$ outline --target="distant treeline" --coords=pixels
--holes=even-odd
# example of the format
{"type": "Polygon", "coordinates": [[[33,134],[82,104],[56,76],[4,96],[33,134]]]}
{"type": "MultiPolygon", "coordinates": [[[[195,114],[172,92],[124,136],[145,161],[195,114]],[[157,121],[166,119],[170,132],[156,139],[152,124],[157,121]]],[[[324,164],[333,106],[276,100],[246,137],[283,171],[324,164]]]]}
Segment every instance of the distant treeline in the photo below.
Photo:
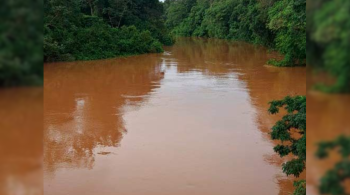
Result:
{"type": "Polygon", "coordinates": [[[162,44],[168,45],[172,44],[172,40],[164,24],[164,15],[162,3],[157,0],[44,0],[44,61],[57,61],[86,60],[108,58],[117,56],[137,54],[162,51],[162,44]]]}
{"type": "Polygon", "coordinates": [[[241,40],[261,44],[278,51],[285,56],[283,60],[270,60],[269,63],[278,66],[286,66],[305,65],[306,53],[306,15],[305,10],[306,4],[306,0],[166,0],[164,5],[166,10],[166,26],[176,35],[183,36],[213,37],[222,39],[241,40]]]}

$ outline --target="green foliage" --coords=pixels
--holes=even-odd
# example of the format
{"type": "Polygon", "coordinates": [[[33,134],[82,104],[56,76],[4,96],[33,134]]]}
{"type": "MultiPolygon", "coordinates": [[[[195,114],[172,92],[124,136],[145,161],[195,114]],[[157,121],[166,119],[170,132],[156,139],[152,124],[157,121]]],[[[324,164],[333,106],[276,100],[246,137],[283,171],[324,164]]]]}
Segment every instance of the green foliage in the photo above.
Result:
{"type": "Polygon", "coordinates": [[[273,45],[273,40],[275,35],[273,33],[270,29],[268,29],[266,25],[268,13],[267,14],[269,4],[264,4],[264,2],[259,2],[251,0],[249,1],[232,1],[237,3],[236,4],[230,17],[230,22],[229,20],[230,27],[230,31],[229,38],[231,39],[242,40],[258,44],[262,44],[272,48],[273,45]]]}
{"type": "Polygon", "coordinates": [[[190,0],[167,0],[166,13],[166,22],[174,34],[178,36],[190,36],[211,37],[223,39],[241,40],[264,45],[277,50],[286,57],[281,61],[271,60],[270,63],[277,66],[286,66],[305,65],[305,58],[306,38],[305,31],[306,19],[305,8],[306,4],[305,0],[295,0],[291,1],[283,0],[264,1],[252,0],[198,0],[187,3],[190,0]]]}
{"type": "Polygon", "coordinates": [[[343,185],[346,180],[350,179],[350,159],[349,161],[350,153],[350,137],[342,136],[333,141],[321,142],[318,149],[316,154],[319,158],[323,159],[328,157],[330,150],[337,150],[339,154],[342,158],[339,162],[337,162],[333,168],[327,172],[321,179],[319,189],[321,194],[342,195],[347,195],[346,190],[343,185]]]}
{"type": "Polygon", "coordinates": [[[297,64],[300,65],[305,65],[306,51],[306,12],[305,14],[306,1],[296,0],[281,0],[276,2],[269,10],[269,21],[268,26],[272,31],[276,32],[275,45],[276,49],[286,57],[281,61],[275,61],[277,60],[270,61],[272,65],[281,66],[293,66],[297,64]]]}
{"type": "Polygon", "coordinates": [[[293,195],[306,195],[306,182],[305,180],[301,180],[299,181],[295,181],[294,184],[295,189],[293,193],[293,195]]]}
{"type": "Polygon", "coordinates": [[[308,62],[315,67],[325,70],[331,75],[336,78],[336,82],[332,85],[328,86],[321,84],[317,85],[316,88],[326,92],[334,93],[341,92],[350,92],[350,58],[348,54],[350,47],[350,34],[348,33],[350,29],[350,19],[349,21],[350,13],[349,11],[350,7],[350,2],[346,0],[335,0],[333,1],[319,0],[307,2],[309,7],[308,14],[307,33],[308,39],[308,62]]]}
{"type": "Polygon", "coordinates": [[[42,3],[36,0],[31,2],[25,1],[15,1],[11,0],[9,1],[3,1],[0,8],[1,17],[0,18],[0,87],[4,87],[22,85],[41,85],[43,76],[42,59],[42,33],[41,35],[42,24],[41,15],[32,13],[40,13],[42,8],[42,3]]]}
{"type": "MultiPolygon", "coordinates": [[[[201,24],[203,19],[205,15],[205,12],[209,5],[206,1],[204,1],[200,2],[191,8],[188,17],[184,18],[179,22],[178,22],[177,26],[174,26],[173,30],[174,34],[178,35],[179,36],[205,36],[207,33],[205,29],[201,24]]],[[[167,16],[170,20],[171,16],[171,15],[167,16]]],[[[171,28],[171,26],[168,27],[171,28]]]]}
{"type": "Polygon", "coordinates": [[[86,0],[82,1],[78,0],[45,0],[44,37],[44,61],[59,61],[100,59],[121,56],[163,51],[162,44],[169,45],[173,44],[173,39],[169,34],[165,26],[163,17],[163,5],[157,0],[86,0]]]}
{"type": "Polygon", "coordinates": [[[167,20],[166,21],[166,26],[171,29],[175,28],[176,27],[186,18],[187,18],[188,14],[196,1],[197,0],[166,0],[165,3],[167,20]]]}
{"type": "MultiPolygon", "coordinates": [[[[271,138],[274,140],[278,140],[282,143],[274,147],[274,151],[282,157],[292,154],[295,157],[282,165],[282,171],[288,175],[293,175],[297,177],[305,170],[306,156],[306,96],[297,96],[293,97],[287,96],[283,100],[279,100],[271,101],[270,104],[269,113],[274,114],[279,113],[279,109],[283,107],[286,110],[287,114],[283,116],[281,120],[277,121],[275,125],[272,127],[271,138]]],[[[303,179],[295,183],[296,189],[294,194],[305,194],[305,183],[303,179]]]]}

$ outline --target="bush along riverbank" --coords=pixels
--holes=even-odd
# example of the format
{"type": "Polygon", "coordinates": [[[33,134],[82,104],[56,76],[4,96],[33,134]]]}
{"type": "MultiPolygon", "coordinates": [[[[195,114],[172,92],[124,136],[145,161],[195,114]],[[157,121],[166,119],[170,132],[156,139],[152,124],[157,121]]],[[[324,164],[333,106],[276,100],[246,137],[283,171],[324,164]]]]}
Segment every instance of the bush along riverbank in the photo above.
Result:
{"type": "Polygon", "coordinates": [[[120,56],[159,52],[163,51],[162,45],[171,45],[173,41],[165,26],[163,17],[164,13],[163,8],[163,4],[157,0],[99,0],[95,1],[89,0],[44,0],[44,7],[45,14],[44,21],[44,61],[61,61],[88,60],[110,58],[120,56]]]}
{"type": "Polygon", "coordinates": [[[306,56],[306,15],[305,10],[306,4],[306,0],[276,0],[270,1],[264,0],[260,1],[256,0],[166,0],[164,4],[166,17],[166,26],[170,29],[172,33],[178,36],[186,36],[209,37],[234,40],[240,40],[262,45],[266,46],[284,55],[282,60],[271,59],[267,63],[277,66],[305,66],[306,56]]]}

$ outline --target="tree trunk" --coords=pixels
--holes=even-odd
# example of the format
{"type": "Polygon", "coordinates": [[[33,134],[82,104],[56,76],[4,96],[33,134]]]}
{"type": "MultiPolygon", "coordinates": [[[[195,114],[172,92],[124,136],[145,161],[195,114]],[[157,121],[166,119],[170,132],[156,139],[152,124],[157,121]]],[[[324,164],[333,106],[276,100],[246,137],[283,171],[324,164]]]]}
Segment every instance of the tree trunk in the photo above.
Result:
{"type": "Polygon", "coordinates": [[[88,3],[90,7],[91,16],[95,15],[94,14],[93,6],[91,1],[88,1],[88,3]]]}

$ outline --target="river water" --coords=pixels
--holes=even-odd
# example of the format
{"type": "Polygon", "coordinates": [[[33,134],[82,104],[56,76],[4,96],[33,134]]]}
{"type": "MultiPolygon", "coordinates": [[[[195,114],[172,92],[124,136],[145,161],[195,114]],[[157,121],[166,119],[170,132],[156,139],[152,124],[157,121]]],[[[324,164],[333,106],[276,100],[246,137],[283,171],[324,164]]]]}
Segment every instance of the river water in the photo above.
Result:
{"type": "Polygon", "coordinates": [[[23,88],[14,88],[0,89],[0,195],[38,195],[42,194],[43,178],[43,168],[42,164],[43,146],[43,91],[41,87],[28,87],[23,88]]]}
{"type": "Polygon", "coordinates": [[[165,48],[165,52],[160,54],[148,54],[123,58],[81,62],[52,63],[44,65],[44,194],[49,195],[117,195],[249,195],[253,194],[266,195],[287,195],[293,191],[292,183],[294,178],[285,176],[281,170],[282,161],[273,151],[273,147],[276,143],[271,141],[268,133],[276,120],[282,115],[272,116],[267,113],[268,102],[274,99],[280,99],[288,95],[306,95],[306,68],[278,68],[264,65],[267,60],[275,55],[264,48],[241,42],[230,42],[213,39],[199,39],[181,38],[174,46],[165,48]]]}

